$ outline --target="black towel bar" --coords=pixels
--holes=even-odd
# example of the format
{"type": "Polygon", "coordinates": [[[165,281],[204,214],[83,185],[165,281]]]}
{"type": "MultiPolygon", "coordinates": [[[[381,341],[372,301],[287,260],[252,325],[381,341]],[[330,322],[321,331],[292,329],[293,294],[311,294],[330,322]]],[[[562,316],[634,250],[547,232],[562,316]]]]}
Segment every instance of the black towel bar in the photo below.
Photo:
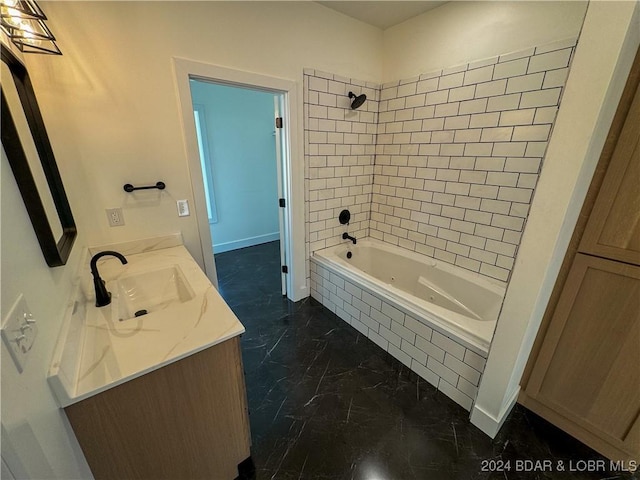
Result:
{"type": "Polygon", "coordinates": [[[157,189],[162,190],[166,188],[166,186],[164,182],[159,181],[154,185],[147,186],[135,187],[131,184],[125,184],[123,187],[124,190],[129,193],[135,191],[135,190],[152,189],[156,188],[157,189]]]}

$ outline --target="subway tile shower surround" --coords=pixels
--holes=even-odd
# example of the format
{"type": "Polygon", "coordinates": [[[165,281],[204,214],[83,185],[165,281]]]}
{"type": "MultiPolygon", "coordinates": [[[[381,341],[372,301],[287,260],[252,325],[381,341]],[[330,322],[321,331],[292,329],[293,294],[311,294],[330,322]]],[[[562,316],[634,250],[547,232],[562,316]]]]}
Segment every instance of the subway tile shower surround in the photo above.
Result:
{"type": "Polygon", "coordinates": [[[357,236],[370,236],[503,281],[508,281],[513,266],[577,39],[573,38],[451,68],[377,86],[311,70],[304,70],[307,219],[308,253],[342,242],[338,214],[342,208],[349,208],[355,217],[348,229],[357,236]],[[362,111],[350,111],[347,92],[366,93],[368,97],[362,111]]]}
{"type": "MultiPolygon", "coordinates": [[[[570,39],[386,84],[380,87],[311,70],[304,70],[306,160],[307,254],[340,243],[344,227],[336,220],[343,207],[351,209],[354,221],[347,229],[357,237],[369,236],[507,282],[513,266],[577,39],[570,39]],[[369,99],[365,111],[350,111],[347,93],[365,91],[369,99]]],[[[472,408],[488,353],[427,325],[388,303],[386,299],[310,260],[308,281],[311,296],[468,411],[472,408]]]]}

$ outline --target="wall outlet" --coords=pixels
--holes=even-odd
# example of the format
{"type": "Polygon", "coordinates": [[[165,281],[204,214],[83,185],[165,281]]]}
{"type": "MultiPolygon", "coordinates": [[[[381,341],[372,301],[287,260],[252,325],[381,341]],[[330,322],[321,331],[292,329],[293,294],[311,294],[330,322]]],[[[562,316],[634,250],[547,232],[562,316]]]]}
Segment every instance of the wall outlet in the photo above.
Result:
{"type": "Polygon", "coordinates": [[[178,200],[177,202],[178,216],[180,217],[189,216],[190,214],[188,200],[184,199],[185,200],[178,200]]]}
{"type": "Polygon", "coordinates": [[[28,307],[24,297],[21,293],[4,320],[1,331],[1,335],[20,373],[24,370],[24,366],[32,349],[35,338],[38,332],[36,322],[28,307]]]}
{"type": "Polygon", "coordinates": [[[114,208],[112,209],[106,209],[108,219],[110,227],[118,226],[122,226],[125,224],[123,215],[122,208],[114,208]]]}

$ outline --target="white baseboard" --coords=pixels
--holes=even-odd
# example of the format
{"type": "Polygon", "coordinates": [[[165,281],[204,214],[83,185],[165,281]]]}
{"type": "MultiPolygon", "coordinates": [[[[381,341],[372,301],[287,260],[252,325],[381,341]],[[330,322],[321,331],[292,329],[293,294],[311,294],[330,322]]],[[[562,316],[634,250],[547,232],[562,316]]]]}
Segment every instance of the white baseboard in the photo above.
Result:
{"type": "Polygon", "coordinates": [[[477,427],[487,435],[493,439],[497,434],[511,411],[516,402],[520,389],[519,385],[509,399],[505,406],[501,410],[498,418],[497,418],[487,412],[476,404],[473,408],[471,414],[471,423],[477,427]]]}
{"type": "Polygon", "coordinates": [[[271,233],[232,241],[213,245],[214,254],[221,253],[242,248],[253,246],[260,244],[278,240],[280,239],[280,233],[278,232],[271,233]]]}

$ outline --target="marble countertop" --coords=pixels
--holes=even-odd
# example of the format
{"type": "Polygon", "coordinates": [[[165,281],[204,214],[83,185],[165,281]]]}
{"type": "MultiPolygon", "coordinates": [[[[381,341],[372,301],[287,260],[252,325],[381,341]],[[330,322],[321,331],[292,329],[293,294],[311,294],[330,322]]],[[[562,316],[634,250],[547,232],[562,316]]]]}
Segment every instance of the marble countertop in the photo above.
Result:
{"type": "Polygon", "coordinates": [[[98,308],[94,306],[94,296],[91,276],[87,267],[66,314],[48,377],[49,383],[61,405],[65,407],[241,334],[246,330],[222,298],[184,246],[180,245],[139,253],[126,255],[129,264],[123,265],[115,257],[103,257],[98,263],[99,272],[115,299],[111,305],[98,308]],[[193,298],[180,303],[174,303],[151,310],[148,314],[122,321],[118,320],[116,280],[142,272],[177,266],[192,289],[193,298]]]}

